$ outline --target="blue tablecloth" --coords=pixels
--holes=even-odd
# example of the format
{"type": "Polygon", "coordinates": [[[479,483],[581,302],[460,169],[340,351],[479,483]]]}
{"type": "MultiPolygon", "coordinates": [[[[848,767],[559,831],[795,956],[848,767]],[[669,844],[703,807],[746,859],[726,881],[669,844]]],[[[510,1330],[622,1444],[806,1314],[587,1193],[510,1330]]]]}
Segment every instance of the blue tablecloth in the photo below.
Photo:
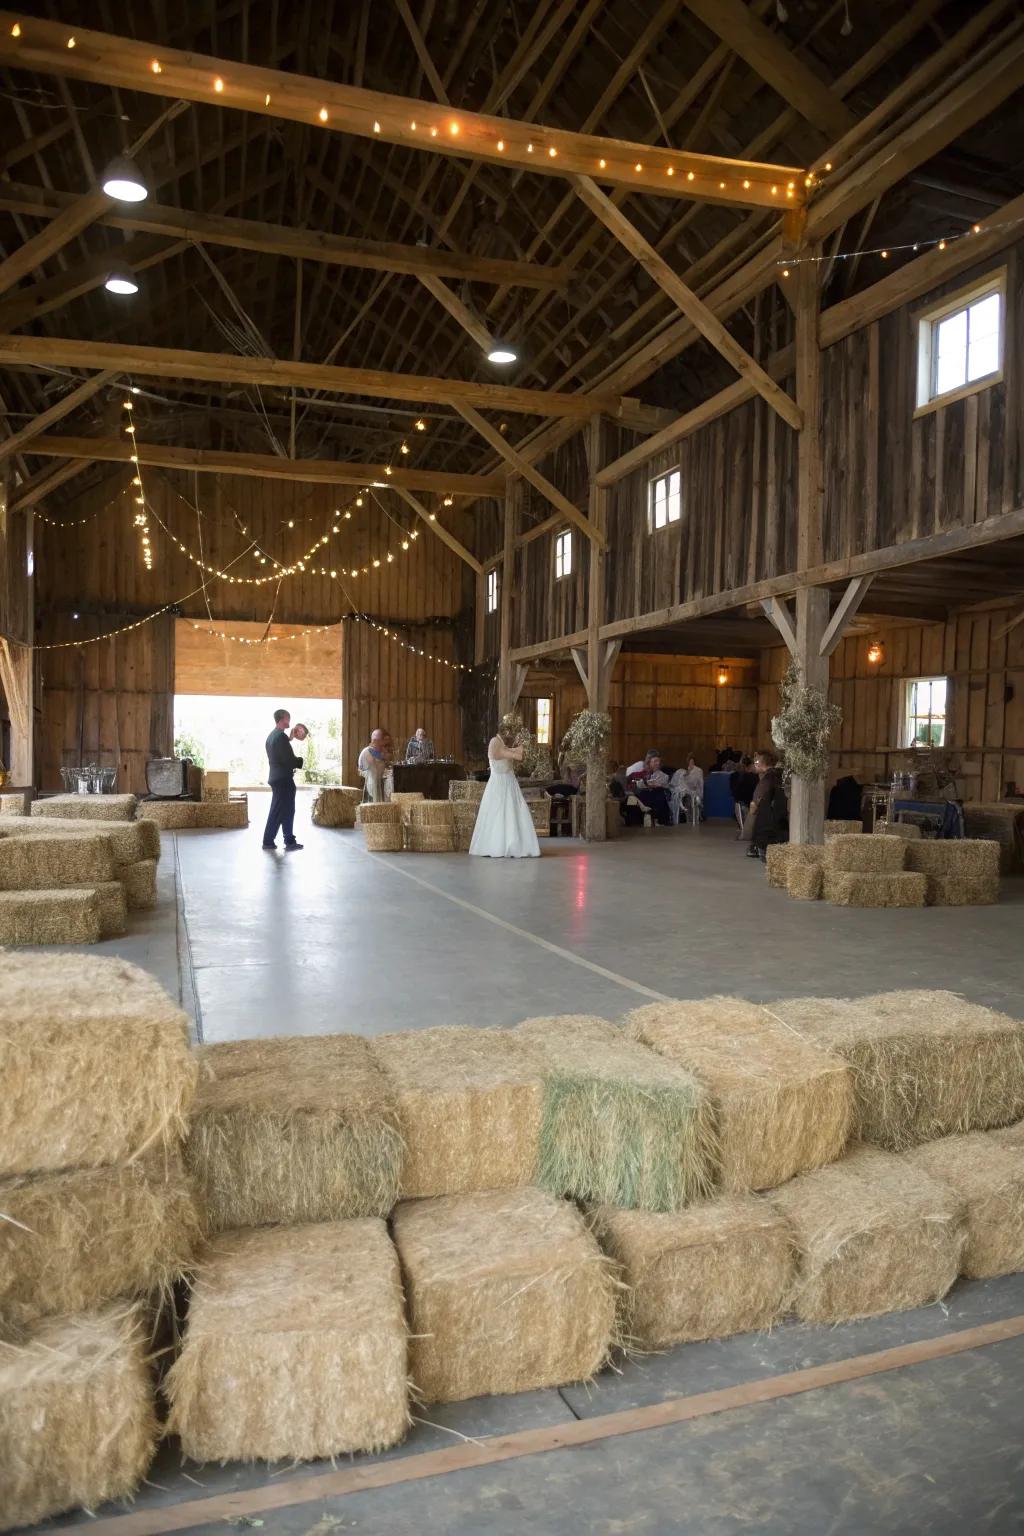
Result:
{"type": "Polygon", "coordinates": [[[704,811],[706,819],[734,819],[734,804],[730,790],[730,782],[731,774],[723,772],[713,772],[706,775],[704,781],[704,811]]]}

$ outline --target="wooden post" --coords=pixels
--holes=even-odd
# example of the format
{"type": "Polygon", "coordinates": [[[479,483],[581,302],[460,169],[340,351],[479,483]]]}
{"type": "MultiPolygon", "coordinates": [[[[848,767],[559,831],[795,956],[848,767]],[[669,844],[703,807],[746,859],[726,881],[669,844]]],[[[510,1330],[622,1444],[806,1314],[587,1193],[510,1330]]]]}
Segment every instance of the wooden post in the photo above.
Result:
{"type": "MultiPolygon", "coordinates": [[[[593,541],[590,545],[586,676],[585,681],[588,709],[598,712],[608,712],[611,675],[618,647],[611,658],[609,644],[600,640],[600,626],[604,619],[606,563],[606,535],[611,488],[597,485],[596,476],[605,463],[605,429],[601,416],[594,416],[588,425],[587,448],[590,477],[588,517],[601,536],[601,542],[593,541]]],[[[588,841],[604,841],[607,835],[606,804],[607,754],[607,749],[588,760],[585,826],[585,836],[588,841]]]]}
{"type": "MultiPolygon", "coordinates": [[[[796,644],[795,659],[801,670],[803,685],[819,689],[827,695],[829,682],[829,657],[822,654],[824,637],[829,624],[830,597],[827,588],[799,588],[795,596],[796,619],[796,644]]],[[[792,843],[822,844],[824,836],[825,780],[809,781],[793,776],[790,803],[790,839],[792,843]]]]}
{"type": "Polygon", "coordinates": [[[821,254],[820,244],[807,247],[795,266],[796,277],[795,312],[796,391],[803,422],[798,439],[797,554],[797,567],[800,573],[823,563],[822,518],[822,465],[820,435],[821,393],[821,357],[819,339],[819,262],[813,258],[821,254]]]}
{"type": "Polygon", "coordinates": [[[503,551],[500,581],[500,639],[498,681],[498,720],[512,708],[512,690],[513,668],[510,658],[512,623],[512,590],[515,549],[516,511],[518,490],[515,482],[510,479],[504,500],[503,551]]]}

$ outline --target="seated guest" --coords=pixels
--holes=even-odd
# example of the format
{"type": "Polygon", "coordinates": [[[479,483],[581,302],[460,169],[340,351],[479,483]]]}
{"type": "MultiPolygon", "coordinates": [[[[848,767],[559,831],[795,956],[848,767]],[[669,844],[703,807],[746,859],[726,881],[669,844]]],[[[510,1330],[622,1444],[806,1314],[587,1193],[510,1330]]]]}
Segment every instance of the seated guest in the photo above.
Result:
{"type": "Polygon", "coordinates": [[[699,819],[703,804],[704,776],[703,771],[696,763],[694,756],[690,753],[686,769],[677,770],[672,776],[670,782],[670,797],[674,823],[679,824],[681,806],[686,803],[688,820],[693,823],[699,819]]]}
{"type": "Polygon", "coordinates": [[[545,792],[550,795],[566,798],[577,795],[580,791],[584,776],[582,766],[563,757],[559,763],[559,779],[545,787],[545,792]]]}
{"type": "Polygon", "coordinates": [[[734,811],[739,828],[738,837],[742,837],[744,824],[759,780],[753,768],[753,761],[747,754],[741,758],[738,768],[730,776],[730,791],[734,804],[734,811]]]}
{"type": "Polygon", "coordinates": [[[788,841],[788,804],[775,754],[762,749],[754,757],[754,769],[758,779],[744,827],[744,835],[751,840],[747,852],[748,857],[764,859],[767,845],[788,841]]]}
{"type": "Polygon", "coordinates": [[[628,784],[627,765],[623,762],[618,762],[613,765],[609,778],[608,790],[609,794],[618,799],[624,798],[628,790],[628,784]]]}
{"type": "Polygon", "coordinates": [[[634,764],[627,775],[630,792],[652,813],[659,824],[672,825],[672,817],[668,775],[663,771],[661,756],[654,751],[647,756],[642,764],[634,764]]]}
{"type": "Polygon", "coordinates": [[[435,755],[433,742],[427,735],[424,727],[420,726],[415,730],[406,747],[406,761],[410,763],[416,763],[432,761],[435,755]]]}

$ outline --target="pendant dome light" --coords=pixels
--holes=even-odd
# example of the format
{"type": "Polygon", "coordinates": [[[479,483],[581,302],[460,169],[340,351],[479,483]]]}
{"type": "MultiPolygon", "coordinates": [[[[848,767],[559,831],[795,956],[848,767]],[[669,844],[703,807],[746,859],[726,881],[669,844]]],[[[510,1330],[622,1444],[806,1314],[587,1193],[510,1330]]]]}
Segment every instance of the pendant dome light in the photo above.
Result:
{"type": "Polygon", "coordinates": [[[133,295],[139,291],[139,284],[133,270],[126,262],[114,262],[105,281],[104,286],[107,291],[117,295],[133,295]]]}
{"type": "Polygon", "coordinates": [[[148,195],[148,189],[144,180],[136,165],[128,156],[120,155],[112,160],[104,171],[101,184],[104,192],[110,197],[118,201],[133,203],[145,200],[148,195]]]}

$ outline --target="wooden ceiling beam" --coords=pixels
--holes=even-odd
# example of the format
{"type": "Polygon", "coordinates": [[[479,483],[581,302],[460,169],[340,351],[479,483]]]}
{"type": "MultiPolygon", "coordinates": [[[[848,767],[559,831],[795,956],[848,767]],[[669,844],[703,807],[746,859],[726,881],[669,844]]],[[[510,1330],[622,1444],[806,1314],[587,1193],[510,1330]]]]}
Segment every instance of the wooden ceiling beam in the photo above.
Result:
{"type": "Polygon", "coordinates": [[[408,488],[396,485],[394,488],[399,495],[413,510],[432,532],[478,575],[482,574],[483,566],[465,547],[459,540],[439,523],[435,514],[431,513],[408,488]]]}
{"type": "Polygon", "coordinates": [[[493,342],[488,330],[468,306],[439,278],[420,273],[420,281],[427,290],[444,308],[467,334],[485,354],[492,349],[493,342]]]}
{"type": "Polygon", "coordinates": [[[267,358],[49,337],[0,335],[0,363],[80,368],[108,367],[147,377],[208,380],[283,387],[457,406],[467,404],[532,415],[586,419],[598,410],[626,421],[629,412],[617,394],[562,394],[503,385],[267,358]]]}
{"type": "Polygon", "coordinates": [[[734,205],[777,208],[804,202],[802,168],[675,152],[622,139],[593,136],[495,116],[443,109],[438,104],[191,53],[75,27],[75,48],[67,48],[68,25],[1,12],[0,17],[0,65],[75,78],[149,94],[235,109],[388,143],[411,149],[556,176],[594,174],[611,184],[664,197],[691,198],[734,205]]]}
{"type": "Polygon", "coordinates": [[[0,463],[24,449],[25,445],[40,437],[49,426],[62,419],[117,377],[116,370],[105,370],[93,375],[15,433],[0,443],[0,463]]]}
{"type": "MultiPolygon", "coordinates": [[[[389,469],[385,464],[351,463],[332,460],[290,459],[271,454],[209,450],[146,442],[140,429],[137,451],[140,463],[154,468],[228,474],[303,483],[367,487],[377,480],[389,488],[464,496],[493,495],[504,492],[505,483],[503,475],[464,475],[424,469],[389,469]]],[[[133,449],[129,440],[45,435],[36,437],[25,450],[31,456],[130,464],[133,449]]]]}
{"type": "Polygon", "coordinates": [[[26,510],[36,505],[52,491],[89,468],[93,461],[89,459],[77,459],[64,462],[54,468],[47,467],[23,483],[11,498],[9,507],[13,510],[26,510]]]}

